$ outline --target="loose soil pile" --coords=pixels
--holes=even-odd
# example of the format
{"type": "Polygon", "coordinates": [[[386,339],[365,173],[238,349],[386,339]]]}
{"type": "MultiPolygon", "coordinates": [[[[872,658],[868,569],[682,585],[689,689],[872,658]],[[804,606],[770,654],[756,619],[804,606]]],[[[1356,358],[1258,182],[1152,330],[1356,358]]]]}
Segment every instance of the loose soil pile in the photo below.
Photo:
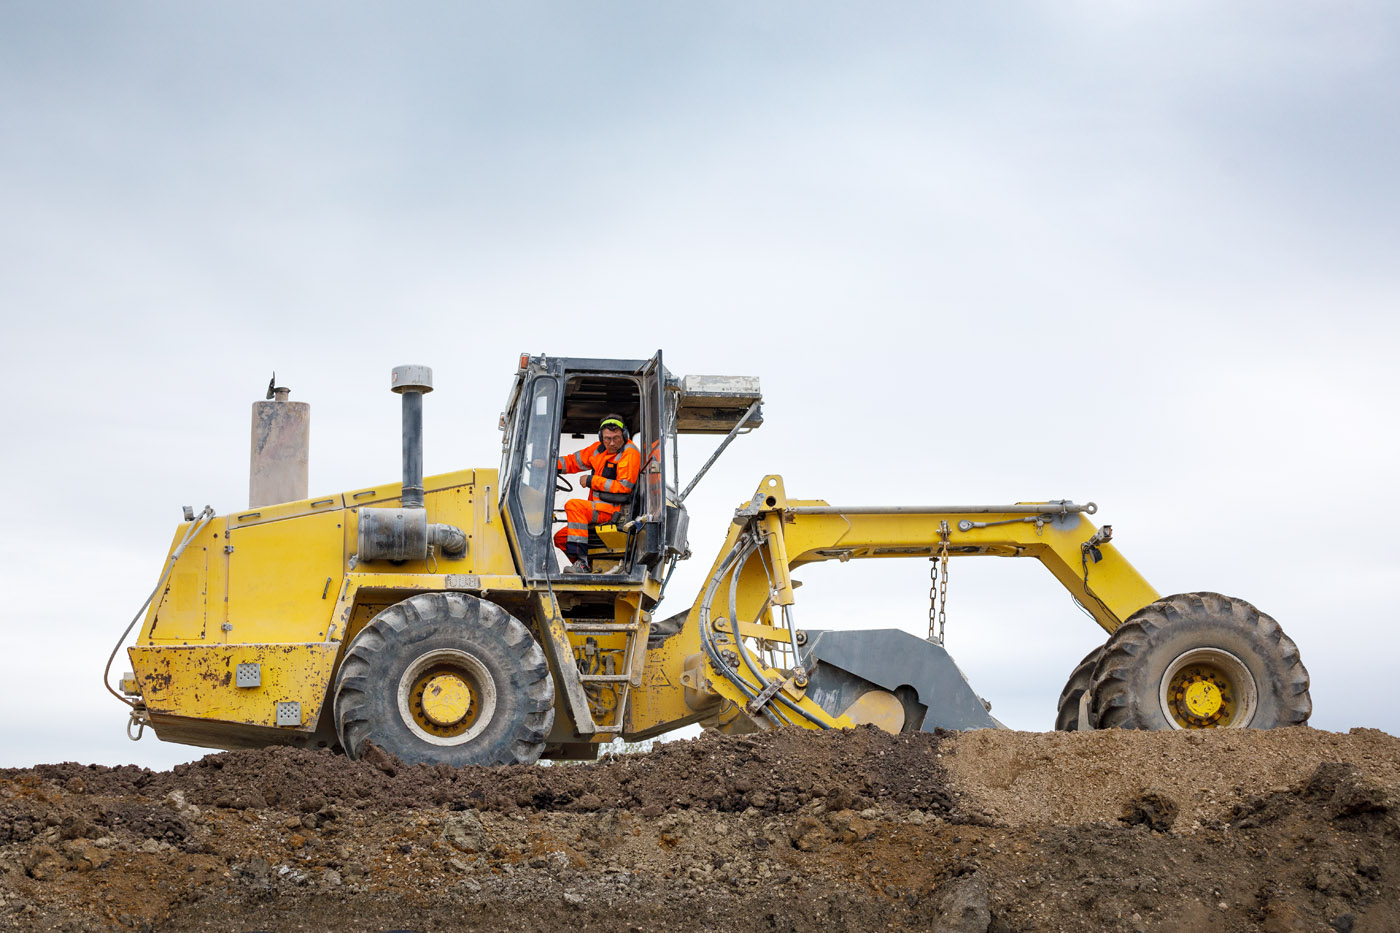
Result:
{"type": "Polygon", "coordinates": [[[1038,734],[1006,732],[891,736],[866,728],[844,733],[785,732],[745,737],[708,736],[593,764],[455,770],[289,749],[220,753],[167,772],[63,764],[0,772],[0,929],[80,931],[503,930],[715,930],[1191,931],[1398,930],[1400,918],[1400,739],[1368,729],[1341,735],[1299,728],[1271,732],[1038,734]]]}

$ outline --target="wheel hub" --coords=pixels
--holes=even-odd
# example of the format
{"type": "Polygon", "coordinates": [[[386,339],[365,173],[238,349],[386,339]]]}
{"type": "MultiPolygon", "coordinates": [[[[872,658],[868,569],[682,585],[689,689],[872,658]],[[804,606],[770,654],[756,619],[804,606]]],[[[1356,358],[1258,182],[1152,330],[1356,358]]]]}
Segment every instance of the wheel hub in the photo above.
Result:
{"type": "Polygon", "coordinates": [[[411,663],[400,677],[398,695],[400,714],[405,725],[421,739],[435,745],[459,745],[471,740],[485,729],[495,714],[496,698],[494,683],[489,672],[479,659],[467,652],[455,649],[439,649],[424,654],[411,663]]]}
{"type": "Polygon", "coordinates": [[[1169,688],[1170,711],[1177,723],[1184,728],[1212,728],[1231,725],[1236,709],[1228,679],[1212,664],[1187,665],[1177,672],[1169,688]]]}
{"type": "Polygon", "coordinates": [[[1223,695],[1218,687],[1210,681],[1197,681],[1190,684],[1184,692],[1184,702],[1187,710],[1195,717],[1206,719],[1212,717],[1223,709],[1223,695]]]}
{"type": "Polygon", "coordinates": [[[1180,655],[1167,668],[1162,678],[1161,697],[1162,708],[1176,729],[1238,728],[1247,727],[1253,718],[1257,702],[1257,687],[1252,675],[1240,659],[1228,651],[1214,648],[1197,648],[1180,655]]]}
{"type": "Polygon", "coordinates": [[[471,689],[461,677],[451,671],[430,677],[424,687],[422,697],[422,707],[425,717],[432,723],[439,726],[451,726],[463,720],[467,715],[473,700],[471,689]]]}

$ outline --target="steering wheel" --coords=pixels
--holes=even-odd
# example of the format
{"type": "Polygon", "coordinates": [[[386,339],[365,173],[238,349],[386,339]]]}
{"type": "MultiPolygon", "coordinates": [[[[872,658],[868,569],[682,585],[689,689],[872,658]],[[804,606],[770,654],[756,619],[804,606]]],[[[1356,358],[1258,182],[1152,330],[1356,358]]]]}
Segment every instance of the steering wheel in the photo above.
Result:
{"type": "Polygon", "coordinates": [[[556,474],[555,491],[567,493],[574,491],[574,487],[568,478],[562,474],[556,474]]]}

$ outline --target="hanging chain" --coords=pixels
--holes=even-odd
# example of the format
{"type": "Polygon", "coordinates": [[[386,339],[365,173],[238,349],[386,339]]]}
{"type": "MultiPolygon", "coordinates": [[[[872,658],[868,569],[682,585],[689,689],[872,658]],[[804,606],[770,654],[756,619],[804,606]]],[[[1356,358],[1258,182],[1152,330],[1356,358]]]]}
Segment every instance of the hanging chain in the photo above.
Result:
{"type": "Polygon", "coordinates": [[[941,525],[940,533],[943,539],[940,551],[940,568],[938,626],[939,626],[938,643],[941,647],[944,643],[946,620],[946,605],[948,578],[948,570],[949,550],[948,531],[946,522],[941,525]]]}
{"type": "Polygon", "coordinates": [[[946,601],[948,577],[949,533],[947,522],[942,521],[939,532],[942,541],[938,557],[930,559],[930,597],[928,641],[943,646],[946,623],[946,601]]]}
{"type": "Polygon", "coordinates": [[[937,634],[937,613],[938,557],[931,557],[930,562],[930,579],[928,625],[928,633],[927,640],[932,643],[939,644],[939,638],[937,634]]]}

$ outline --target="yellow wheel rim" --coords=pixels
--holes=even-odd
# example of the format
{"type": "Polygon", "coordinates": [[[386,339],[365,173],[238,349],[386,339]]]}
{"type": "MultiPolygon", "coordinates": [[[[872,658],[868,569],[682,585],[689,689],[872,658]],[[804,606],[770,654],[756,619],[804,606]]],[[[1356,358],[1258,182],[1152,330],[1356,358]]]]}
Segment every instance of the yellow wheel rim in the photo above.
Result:
{"type": "Polygon", "coordinates": [[[455,649],[439,649],[423,655],[410,664],[399,680],[398,705],[403,722],[418,737],[432,744],[445,746],[458,745],[471,740],[487,726],[495,713],[496,693],[493,679],[483,663],[471,653],[455,649]]]}
{"type": "Polygon", "coordinates": [[[1197,648],[1182,654],[1167,667],[1162,680],[1161,701],[1163,711],[1176,729],[1243,728],[1252,720],[1257,702],[1257,687],[1252,675],[1242,661],[1230,652],[1215,648],[1197,648]]]}

